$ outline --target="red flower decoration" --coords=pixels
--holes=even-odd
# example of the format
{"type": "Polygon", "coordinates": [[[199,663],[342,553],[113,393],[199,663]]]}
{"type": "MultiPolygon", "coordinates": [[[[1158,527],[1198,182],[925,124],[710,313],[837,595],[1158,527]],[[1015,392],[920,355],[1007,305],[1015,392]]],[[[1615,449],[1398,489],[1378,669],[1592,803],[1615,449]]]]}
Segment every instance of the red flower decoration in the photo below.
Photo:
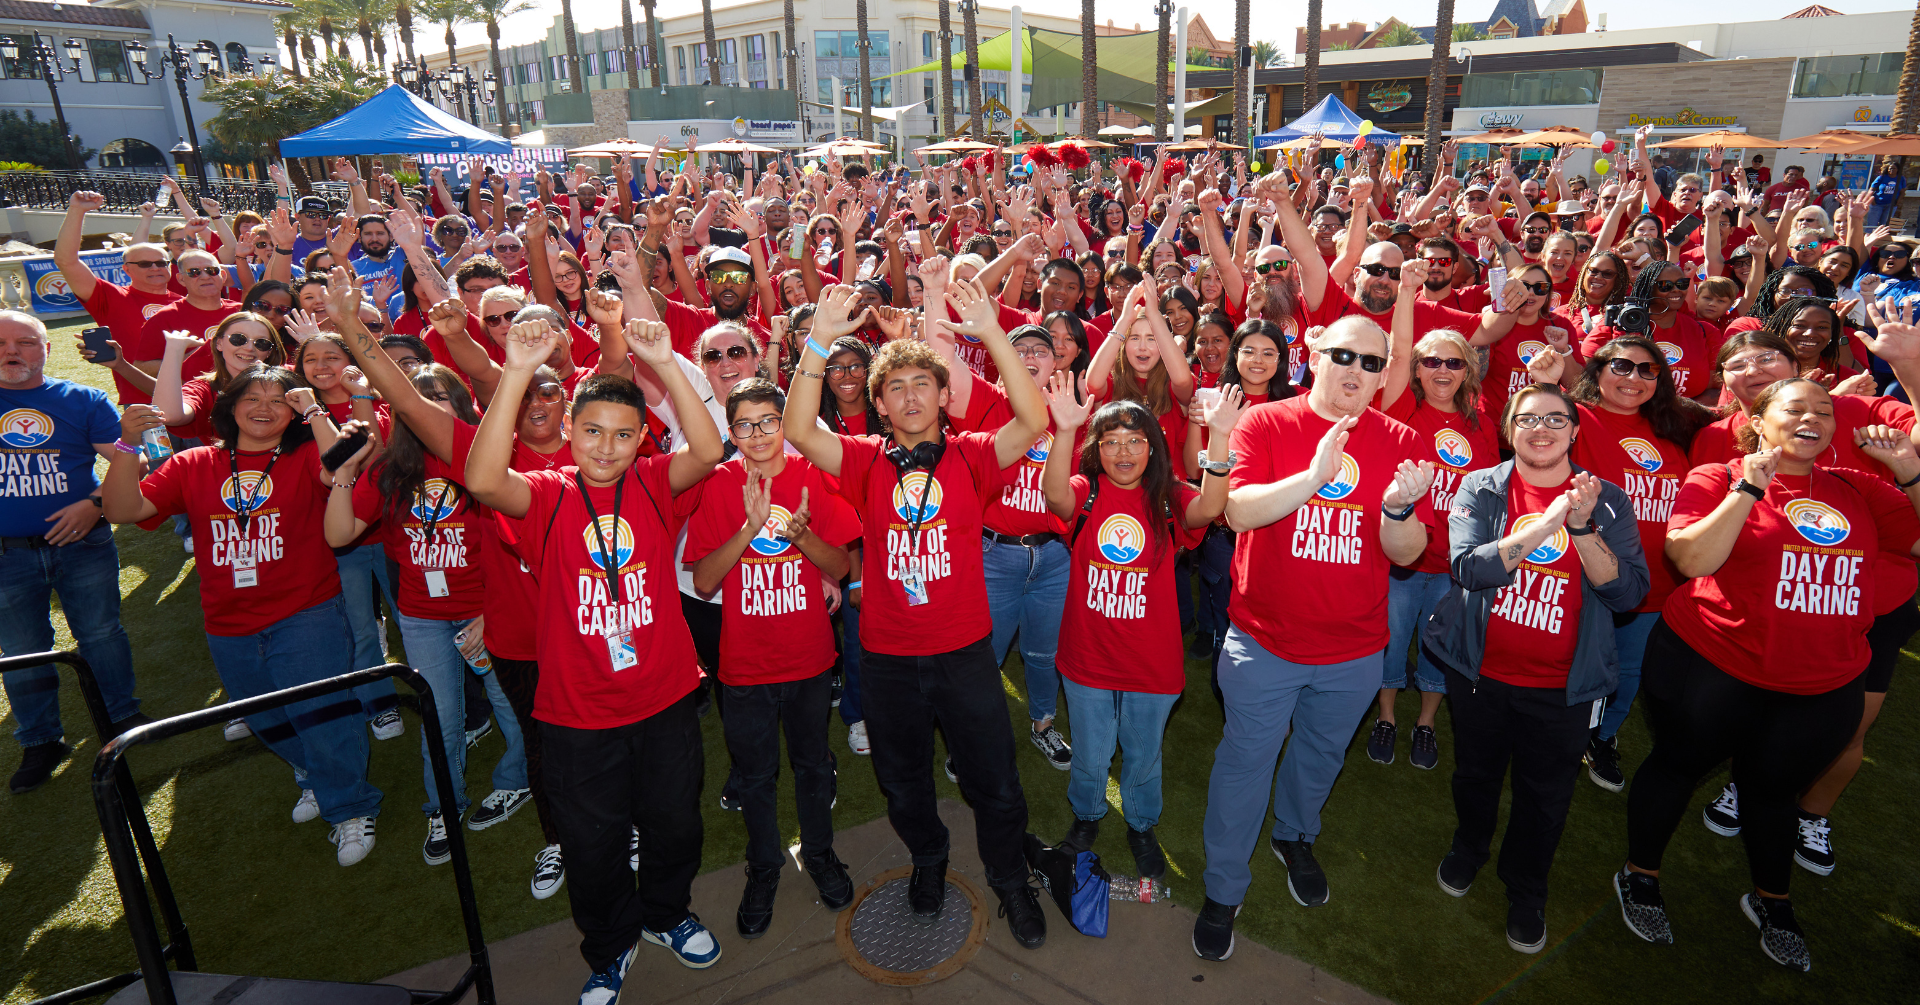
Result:
{"type": "Polygon", "coordinates": [[[1116,168],[1126,176],[1133,184],[1138,185],[1144,177],[1146,166],[1143,162],[1131,157],[1123,157],[1116,163],[1116,168]]]}
{"type": "Polygon", "coordinates": [[[961,162],[961,166],[969,173],[974,173],[978,171],[979,167],[979,162],[977,158],[973,156],[966,156],[961,162]]]}
{"type": "Polygon", "coordinates": [[[1026,153],[1026,159],[1037,168],[1050,168],[1058,165],[1060,160],[1053,151],[1042,144],[1034,144],[1026,153]]]}
{"type": "Polygon", "coordinates": [[[1068,169],[1077,171],[1087,167],[1091,160],[1089,153],[1084,147],[1074,143],[1063,143],[1058,152],[1059,159],[1068,169]]]}

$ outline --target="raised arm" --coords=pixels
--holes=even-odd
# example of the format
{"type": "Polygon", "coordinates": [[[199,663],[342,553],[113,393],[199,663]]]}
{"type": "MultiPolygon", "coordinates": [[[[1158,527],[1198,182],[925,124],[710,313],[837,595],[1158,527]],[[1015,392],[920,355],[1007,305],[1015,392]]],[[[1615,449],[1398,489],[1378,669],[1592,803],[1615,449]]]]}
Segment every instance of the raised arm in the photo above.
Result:
{"type": "MultiPolygon", "coordinates": [[[[1054,372],[1046,392],[1046,401],[1056,429],[1056,443],[1073,443],[1080,428],[1084,427],[1094,407],[1092,396],[1076,396],[1073,376],[1065,372],[1054,372]]],[[[1079,456],[1072,450],[1058,449],[1050,451],[1042,473],[1042,492],[1049,510],[1055,516],[1063,519],[1071,517],[1077,502],[1070,483],[1079,456]]]]}
{"type": "MultiPolygon", "coordinates": [[[[334,318],[338,332],[346,342],[355,363],[396,415],[433,455],[451,464],[456,421],[453,416],[423,396],[359,319],[361,285],[342,267],[336,266],[329,272],[326,299],[330,316],[334,318]]],[[[456,299],[450,302],[459,308],[461,325],[464,331],[465,308],[462,302],[456,299]]]]}
{"type": "MultiPolygon", "coordinates": [[[[138,453],[115,449],[110,452],[109,465],[100,494],[103,515],[109,522],[123,524],[143,522],[158,515],[158,508],[140,493],[141,459],[138,453]]],[[[150,405],[132,404],[126,406],[121,417],[120,444],[139,444],[142,436],[149,429],[164,428],[165,422],[159,411],[150,405]]]]}
{"type": "Polygon", "coordinates": [[[839,438],[818,422],[825,362],[833,340],[858,330],[866,321],[870,311],[862,309],[848,317],[858,303],[858,293],[851,286],[835,285],[826,289],[814,316],[814,324],[793,373],[783,418],[786,439],[812,463],[831,476],[839,477],[843,452],[839,438]]]}
{"type": "Polygon", "coordinates": [[[181,390],[183,382],[182,369],[185,357],[206,343],[186,331],[165,331],[165,345],[152,390],[153,405],[158,409],[169,426],[178,427],[192,423],[197,413],[185,405],[181,390]]]}
{"type": "MultiPolygon", "coordinates": [[[[1229,459],[1231,433],[1249,406],[1240,387],[1230,384],[1223,387],[1217,399],[1202,406],[1205,427],[1208,431],[1206,454],[1209,463],[1223,463],[1229,459]]],[[[1202,493],[1189,503],[1183,515],[1184,524],[1189,530],[1203,527],[1223,515],[1227,504],[1229,484],[1228,477],[1192,465],[1189,470],[1200,471],[1202,493]]]]}
{"type": "Polygon", "coordinates": [[[1412,380],[1413,348],[1416,342],[1414,308],[1429,270],[1423,258],[1408,258],[1401,267],[1400,287],[1392,315],[1390,353],[1378,408],[1385,412],[1407,391],[1412,380]]]}
{"type": "MultiPolygon", "coordinates": [[[[1683,577],[1696,578],[1714,575],[1727,560],[1757,500],[1746,492],[1730,491],[1708,515],[1686,527],[1668,531],[1664,553],[1683,577]]],[[[1741,479],[1765,491],[1777,471],[1780,449],[1771,446],[1740,458],[1741,479]]]]}
{"type": "Polygon", "coordinates": [[[476,400],[484,407],[489,407],[499,393],[502,368],[494,363],[487,351],[472,339],[467,329],[468,314],[464,301],[456,297],[437,302],[429,309],[428,320],[433,329],[440,334],[455,366],[471,380],[476,400]]]}
{"type": "Polygon", "coordinates": [[[80,258],[85,216],[89,212],[98,210],[106,204],[105,196],[97,192],[82,190],[73,193],[56,239],[54,251],[54,260],[74,297],[83,305],[91,299],[97,287],[97,278],[80,258]]]}
{"type": "Polygon", "coordinates": [[[669,480],[674,494],[678,495],[702,481],[722,459],[724,447],[720,432],[700,395],[677,364],[669,330],[664,323],[636,320],[628,323],[625,335],[633,355],[650,368],[667,391],[686,442],[675,451],[669,469],[669,480]]]}
{"type": "Polygon", "coordinates": [[[1284,245],[1293,253],[1294,268],[1299,270],[1302,289],[1302,301],[1308,312],[1317,311],[1324,300],[1329,278],[1327,265],[1318,252],[1312,235],[1290,199],[1277,199],[1277,217],[1284,245]]]}
{"type": "Polygon", "coordinates": [[[1143,310],[1152,327],[1160,352],[1161,362],[1168,372],[1169,388],[1177,403],[1183,406],[1191,399],[1196,383],[1185,353],[1185,349],[1173,335],[1159,307],[1157,287],[1152,276],[1145,276],[1136,288],[1143,290],[1143,310]]]}

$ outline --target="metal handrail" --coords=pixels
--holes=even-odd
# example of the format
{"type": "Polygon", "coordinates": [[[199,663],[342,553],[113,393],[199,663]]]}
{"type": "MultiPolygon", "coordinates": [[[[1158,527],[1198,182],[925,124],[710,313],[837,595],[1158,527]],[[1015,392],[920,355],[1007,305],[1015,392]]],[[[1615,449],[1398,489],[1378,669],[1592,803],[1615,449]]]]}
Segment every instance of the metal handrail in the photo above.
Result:
{"type": "MultiPolygon", "coordinates": [[[[106,197],[105,212],[133,213],[156,196],[159,174],[134,171],[0,171],[0,205],[39,209],[65,210],[73,192],[85,190],[97,191],[106,197]]],[[[206,195],[220,202],[228,214],[247,209],[269,215],[275,207],[276,186],[270,182],[218,178],[211,180],[206,195]]],[[[163,204],[160,211],[171,213],[173,209],[163,204]]]]}

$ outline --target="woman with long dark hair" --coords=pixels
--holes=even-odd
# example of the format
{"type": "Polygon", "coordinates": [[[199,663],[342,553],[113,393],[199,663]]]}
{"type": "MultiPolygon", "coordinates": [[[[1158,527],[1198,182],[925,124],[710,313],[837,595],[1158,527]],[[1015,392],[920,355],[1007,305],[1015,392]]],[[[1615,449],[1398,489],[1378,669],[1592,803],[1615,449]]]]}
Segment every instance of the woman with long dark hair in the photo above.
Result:
{"type": "MultiPolygon", "coordinates": [[[[1643,334],[1656,344],[1668,367],[1679,394],[1685,397],[1698,398],[1709,393],[1712,362],[1710,354],[1718,336],[1687,309],[1687,300],[1693,277],[1675,263],[1656,263],[1641,271],[1632,286],[1631,298],[1647,303],[1651,328],[1643,334]]],[[[1604,323],[1604,317],[1579,344],[1582,354],[1590,357],[1603,345],[1627,333],[1604,323]]]]}
{"type": "Polygon", "coordinates": [[[1091,361],[1091,351],[1088,340],[1087,323],[1071,311],[1062,310],[1050,313],[1040,322],[1053,336],[1056,370],[1077,375],[1085,373],[1091,361]]]}
{"type": "Polygon", "coordinates": [[[1840,361],[1847,333],[1845,320],[1834,308],[1831,301],[1817,297],[1796,297],[1777,306],[1761,329],[1785,340],[1792,350],[1798,375],[1818,379],[1825,377],[1847,379],[1859,372],[1840,361]]]}
{"type": "Polygon", "coordinates": [[[1202,316],[1188,345],[1187,358],[1199,388],[1209,388],[1219,385],[1223,371],[1228,363],[1235,329],[1231,318],[1219,311],[1209,311],[1202,316]]]}

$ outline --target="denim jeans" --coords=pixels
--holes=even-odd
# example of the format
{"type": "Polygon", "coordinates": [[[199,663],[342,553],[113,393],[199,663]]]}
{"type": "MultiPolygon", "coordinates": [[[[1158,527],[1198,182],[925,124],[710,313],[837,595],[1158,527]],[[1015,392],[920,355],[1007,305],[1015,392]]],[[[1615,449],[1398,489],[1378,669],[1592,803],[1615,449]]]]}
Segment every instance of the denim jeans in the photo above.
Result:
{"type": "Polygon", "coordinates": [[[1110,690],[1083,686],[1063,677],[1062,683],[1074,728],[1075,748],[1068,788],[1068,799],[1076,818],[1099,821],[1107,811],[1106,795],[1109,766],[1117,745],[1122,757],[1120,786],[1121,807],[1128,828],[1141,832],[1156,825],[1162,811],[1162,742],[1168,717],[1180,695],[1110,690]]]}
{"type": "Polygon", "coordinates": [[[1216,655],[1229,627],[1228,612],[1231,588],[1231,565],[1236,539],[1234,532],[1217,524],[1209,527],[1205,538],[1195,554],[1196,571],[1200,580],[1195,617],[1197,631],[1209,633],[1212,637],[1216,655]]]}
{"type": "MultiPolygon", "coordinates": [[[[305,774],[304,787],[314,790],[323,818],[332,824],[358,816],[377,816],[383,794],[368,781],[369,738],[358,701],[349,693],[334,693],[247,717],[248,726],[269,748],[305,774]]],[[[241,636],[207,636],[214,665],[230,700],[247,698],[351,672],[351,654],[339,643],[348,633],[344,602],[337,597],[287,617],[256,634],[241,636]]]]}
{"type": "Polygon", "coordinates": [[[1874,228],[1889,222],[1898,208],[1899,201],[1897,198],[1885,203],[1875,202],[1869,206],[1866,218],[1865,227],[1874,228]]]}
{"type": "MultiPolygon", "coordinates": [[[[458,804],[456,819],[471,805],[465,790],[465,676],[472,672],[453,641],[455,636],[470,624],[472,619],[440,620],[415,618],[396,614],[409,664],[425,678],[433,694],[458,804]]],[[[515,790],[529,788],[525,748],[519,722],[495,673],[489,673],[481,679],[507,749],[493,770],[493,788],[515,790]]],[[[421,749],[426,797],[422,812],[429,814],[440,812],[439,792],[433,777],[425,728],[421,729],[421,749]]]]}
{"type": "Polygon", "coordinates": [[[1384,659],[1382,688],[1405,688],[1408,682],[1408,647],[1418,648],[1413,676],[1420,691],[1431,693],[1446,694],[1444,673],[1417,644],[1420,632],[1451,584],[1451,576],[1446,573],[1424,573],[1395,567],[1390,570],[1388,602],[1389,612],[1390,642],[1384,659]]]}
{"type": "MultiPolygon", "coordinates": [[[[111,525],[102,520],[81,541],[58,547],[0,549],[0,654],[17,655],[51,651],[56,643],[51,617],[51,595],[56,593],[82,657],[90,664],[112,721],[121,720],[138,712],[130,645],[120,621],[119,564],[111,525]]],[[[15,737],[22,747],[58,741],[63,735],[58,696],[60,672],[50,664],[5,673],[4,688],[16,722],[15,737]]]]}
{"type": "Polygon", "coordinates": [[[1055,716],[1060,678],[1055,667],[1056,648],[1071,575],[1070,556],[1063,542],[1057,540],[1035,547],[1003,544],[983,537],[983,568],[993,626],[992,643],[995,666],[1003,665],[1017,628],[1021,643],[1029,716],[1035,723],[1055,716]]]}
{"type": "Polygon", "coordinates": [[[839,713],[843,723],[849,727],[864,720],[864,713],[860,687],[862,654],[859,638],[860,615],[858,607],[849,602],[844,602],[839,612],[842,622],[841,652],[839,665],[842,677],[842,689],[839,713]]]}
{"type": "MultiPolygon", "coordinates": [[[[385,595],[389,608],[397,612],[383,547],[378,543],[364,545],[337,557],[343,600],[354,643],[353,670],[386,664],[386,641],[379,618],[374,586],[377,581],[380,592],[385,595]]],[[[396,706],[398,702],[397,691],[391,677],[355,689],[354,695],[361,701],[365,718],[370,719],[396,706]]]]}
{"type": "Polygon", "coordinates": [[[831,670],[812,677],[788,682],[739,686],[723,685],[726,694],[723,727],[747,834],[746,860],[751,867],[779,869],[782,864],[785,845],[777,816],[780,739],[784,732],[789,763],[793,771],[802,860],[817,860],[832,850],[835,759],[828,744],[826,727],[830,719],[831,670]]]}
{"type": "Polygon", "coordinates": [[[1603,740],[1615,737],[1628,715],[1641,683],[1643,662],[1649,637],[1660,620],[1658,611],[1615,616],[1615,640],[1619,671],[1617,688],[1609,701],[1601,720],[1598,735],[1603,740]]]}

